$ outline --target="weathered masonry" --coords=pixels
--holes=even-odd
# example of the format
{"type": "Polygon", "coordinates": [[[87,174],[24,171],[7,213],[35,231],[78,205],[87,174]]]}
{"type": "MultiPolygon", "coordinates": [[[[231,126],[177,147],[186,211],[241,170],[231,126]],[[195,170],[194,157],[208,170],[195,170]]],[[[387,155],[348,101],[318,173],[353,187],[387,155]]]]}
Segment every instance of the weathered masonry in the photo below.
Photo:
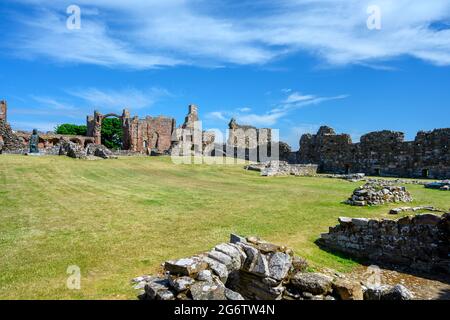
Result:
{"type": "Polygon", "coordinates": [[[6,101],[0,101],[0,121],[7,122],[7,105],[6,101]]]}
{"type": "Polygon", "coordinates": [[[320,172],[343,173],[361,172],[369,175],[386,176],[418,177],[425,178],[445,179],[450,177],[450,128],[438,129],[428,132],[420,131],[416,136],[414,141],[404,141],[404,133],[392,131],[382,131],[369,133],[362,136],[359,143],[353,143],[349,134],[337,134],[331,127],[322,126],[316,135],[306,134],[300,138],[300,149],[298,153],[298,163],[318,163],[320,172]]]}
{"type": "Polygon", "coordinates": [[[450,212],[441,216],[433,214],[422,214],[414,216],[408,216],[395,220],[384,219],[380,220],[373,219],[340,217],[338,226],[330,228],[328,233],[322,234],[319,243],[331,249],[343,252],[353,257],[364,259],[378,263],[387,263],[406,267],[420,272],[450,274],[450,212]]]}
{"type": "Polygon", "coordinates": [[[121,120],[123,132],[123,144],[122,149],[137,152],[148,152],[151,150],[161,153],[167,152],[170,148],[172,143],[172,134],[176,125],[175,119],[163,116],[155,117],[148,116],[141,120],[137,116],[131,117],[129,111],[124,109],[121,115],[112,113],[103,115],[96,110],[93,116],[87,116],[87,136],[94,137],[95,144],[101,144],[101,133],[102,121],[109,117],[115,117],[121,120]]]}
{"type": "Polygon", "coordinates": [[[253,161],[264,162],[268,160],[273,156],[272,152],[273,150],[278,161],[277,153],[278,149],[278,141],[273,141],[272,129],[268,128],[258,128],[248,125],[239,125],[233,117],[228,125],[229,129],[229,133],[227,143],[227,147],[233,150],[234,157],[253,161]]]}

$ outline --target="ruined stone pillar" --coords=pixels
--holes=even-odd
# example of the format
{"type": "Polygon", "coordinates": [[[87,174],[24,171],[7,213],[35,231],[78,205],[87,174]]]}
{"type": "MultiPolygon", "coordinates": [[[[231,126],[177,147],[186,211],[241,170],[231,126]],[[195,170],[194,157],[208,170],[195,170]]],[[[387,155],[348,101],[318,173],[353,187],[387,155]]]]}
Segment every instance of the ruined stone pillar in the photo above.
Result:
{"type": "Polygon", "coordinates": [[[101,129],[103,117],[98,111],[95,111],[94,114],[94,127],[93,131],[94,143],[97,144],[101,144],[101,129]]]}
{"type": "Polygon", "coordinates": [[[7,105],[6,101],[2,100],[1,102],[0,100],[0,121],[7,122],[7,105]]]}

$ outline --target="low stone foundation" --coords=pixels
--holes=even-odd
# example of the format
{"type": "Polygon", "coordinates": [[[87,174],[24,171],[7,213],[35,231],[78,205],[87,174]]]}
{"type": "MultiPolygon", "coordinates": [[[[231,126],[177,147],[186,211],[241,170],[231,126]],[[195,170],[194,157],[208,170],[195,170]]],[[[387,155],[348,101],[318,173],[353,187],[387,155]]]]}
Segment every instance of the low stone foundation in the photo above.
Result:
{"type": "Polygon", "coordinates": [[[281,176],[285,175],[306,176],[313,176],[317,174],[318,165],[312,164],[290,164],[284,161],[267,161],[269,162],[253,164],[244,167],[248,170],[260,171],[262,176],[281,176]]]}
{"type": "Polygon", "coordinates": [[[425,188],[442,190],[443,191],[450,191],[450,180],[443,180],[443,181],[428,183],[429,184],[425,184],[425,188]]]}
{"type": "Polygon", "coordinates": [[[331,276],[315,272],[306,272],[308,264],[305,260],[294,255],[292,249],[263,241],[255,237],[245,238],[231,234],[230,242],[217,245],[211,251],[187,258],[164,262],[164,272],[159,275],[145,275],[133,279],[134,288],[138,290],[145,289],[139,295],[139,299],[154,300],[306,300],[350,300],[377,299],[404,300],[412,298],[412,294],[402,285],[390,286],[362,286],[359,282],[340,275],[331,276]]]}
{"type": "Polygon", "coordinates": [[[380,220],[360,218],[339,218],[339,224],[334,227],[330,227],[329,232],[321,235],[318,243],[331,249],[345,253],[353,257],[370,261],[376,264],[383,263],[392,264],[412,269],[420,272],[450,274],[450,212],[441,216],[433,214],[422,214],[414,216],[408,216],[395,220],[384,219],[380,220]]]}

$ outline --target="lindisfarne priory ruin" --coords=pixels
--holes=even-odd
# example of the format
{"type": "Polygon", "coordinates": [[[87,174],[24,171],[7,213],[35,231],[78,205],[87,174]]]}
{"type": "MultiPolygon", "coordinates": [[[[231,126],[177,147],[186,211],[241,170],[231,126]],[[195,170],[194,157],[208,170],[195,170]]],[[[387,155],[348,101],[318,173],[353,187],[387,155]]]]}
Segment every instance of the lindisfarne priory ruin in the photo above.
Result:
{"type": "MultiPolygon", "coordinates": [[[[426,132],[420,130],[413,141],[405,141],[405,133],[385,130],[367,133],[360,138],[360,142],[354,143],[349,134],[338,134],[329,126],[322,126],[316,134],[305,134],[300,137],[298,151],[292,152],[288,145],[273,138],[272,128],[259,128],[249,125],[240,125],[232,118],[228,127],[228,138],[224,144],[216,144],[214,131],[203,131],[195,125],[200,121],[197,105],[190,105],[184,123],[177,128],[175,118],[164,116],[139,118],[131,115],[127,108],[120,114],[113,113],[105,114],[95,111],[93,116],[87,116],[87,131],[85,136],[60,135],[50,132],[40,134],[38,147],[44,154],[58,154],[62,142],[69,142],[75,144],[77,148],[87,148],[88,144],[101,145],[102,120],[112,117],[118,118],[122,126],[122,150],[113,151],[119,154],[152,154],[156,155],[169,154],[176,148],[182,156],[184,150],[189,150],[196,154],[228,156],[260,161],[269,160],[284,160],[291,164],[316,165],[318,173],[332,173],[341,174],[362,173],[375,176],[444,179],[450,178],[450,128],[444,128],[426,132]],[[264,148],[264,154],[268,154],[266,159],[260,158],[261,152],[264,148]]],[[[3,153],[26,153],[32,132],[14,131],[7,121],[7,101],[0,101],[0,143],[3,153]]]]}

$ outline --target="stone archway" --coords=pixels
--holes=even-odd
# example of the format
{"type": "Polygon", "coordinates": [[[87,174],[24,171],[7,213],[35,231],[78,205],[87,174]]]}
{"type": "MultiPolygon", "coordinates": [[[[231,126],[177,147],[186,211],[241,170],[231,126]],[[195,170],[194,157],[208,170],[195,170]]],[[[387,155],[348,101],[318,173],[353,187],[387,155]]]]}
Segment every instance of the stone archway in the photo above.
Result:
{"type": "Polygon", "coordinates": [[[94,144],[102,144],[102,124],[105,119],[110,118],[115,118],[119,119],[122,125],[123,135],[122,140],[122,144],[124,144],[124,139],[126,131],[125,124],[124,126],[124,121],[126,117],[126,110],[123,111],[125,112],[121,115],[114,113],[109,113],[104,115],[95,110],[94,116],[88,116],[87,121],[88,132],[88,136],[94,137],[94,144]]]}

